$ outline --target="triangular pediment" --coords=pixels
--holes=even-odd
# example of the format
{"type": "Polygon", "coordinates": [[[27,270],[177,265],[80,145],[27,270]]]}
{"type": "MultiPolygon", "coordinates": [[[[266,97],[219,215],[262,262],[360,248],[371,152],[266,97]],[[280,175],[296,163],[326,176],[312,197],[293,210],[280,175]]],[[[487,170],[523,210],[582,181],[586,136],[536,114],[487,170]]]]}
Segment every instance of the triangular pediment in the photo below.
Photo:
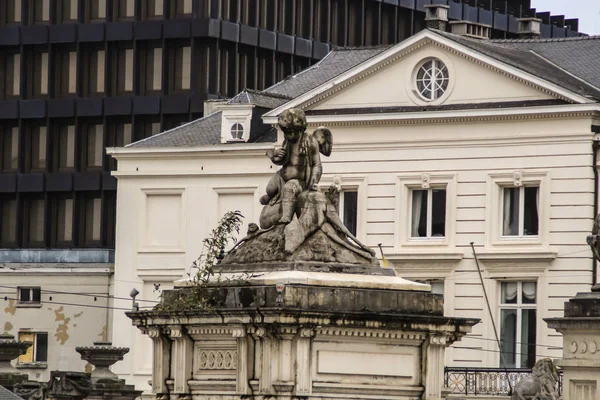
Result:
{"type": "Polygon", "coordinates": [[[467,48],[443,35],[426,30],[387,50],[265,115],[266,118],[278,115],[284,108],[297,107],[307,110],[326,110],[380,108],[406,108],[432,106],[445,106],[452,107],[473,104],[473,108],[478,108],[482,104],[502,103],[516,105],[541,104],[555,100],[571,103],[589,103],[589,99],[513,66],[501,62],[483,53],[467,48]],[[436,60],[436,66],[445,65],[448,79],[441,95],[434,99],[425,97],[429,95],[417,82],[420,68],[430,60],[436,60]]]}

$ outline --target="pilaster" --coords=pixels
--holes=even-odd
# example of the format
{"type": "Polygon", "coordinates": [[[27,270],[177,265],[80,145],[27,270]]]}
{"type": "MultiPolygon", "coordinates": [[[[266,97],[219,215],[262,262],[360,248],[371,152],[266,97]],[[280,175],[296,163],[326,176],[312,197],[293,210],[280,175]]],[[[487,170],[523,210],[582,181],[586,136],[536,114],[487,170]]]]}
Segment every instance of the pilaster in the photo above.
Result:
{"type": "Polygon", "coordinates": [[[250,345],[251,337],[247,335],[245,327],[235,327],[232,332],[232,337],[236,338],[238,351],[238,362],[236,392],[241,395],[251,394],[250,380],[253,374],[254,357],[253,356],[254,346],[250,345]]]}
{"type": "Polygon", "coordinates": [[[312,387],[310,366],[312,362],[311,351],[312,338],[315,336],[315,330],[312,328],[301,328],[299,331],[296,346],[296,395],[310,395],[312,387]]]}
{"type": "Polygon", "coordinates": [[[174,358],[173,367],[174,389],[174,393],[179,394],[189,393],[188,380],[192,378],[193,343],[192,339],[184,332],[184,328],[181,326],[169,326],[169,335],[173,342],[173,349],[172,353],[174,358]]]}
{"type": "Polygon", "coordinates": [[[169,378],[170,356],[170,343],[167,337],[162,332],[160,327],[147,327],[145,329],[148,336],[152,339],[153,345],[153,360],[152,383],[152,389],[154,394],[165,394],[169,392],[165,381],[169,378]]]}
{"type": "Polygon", "coordinates": [[[442,390],[444,382],[444,360],[445,350],[448,345],[447,337],[443,336],[430,336],[424,343],[423,355],[425,359],[423,363],[423,385],[425,388],[424,400],[441,400],[443,395],[442,390]]]}

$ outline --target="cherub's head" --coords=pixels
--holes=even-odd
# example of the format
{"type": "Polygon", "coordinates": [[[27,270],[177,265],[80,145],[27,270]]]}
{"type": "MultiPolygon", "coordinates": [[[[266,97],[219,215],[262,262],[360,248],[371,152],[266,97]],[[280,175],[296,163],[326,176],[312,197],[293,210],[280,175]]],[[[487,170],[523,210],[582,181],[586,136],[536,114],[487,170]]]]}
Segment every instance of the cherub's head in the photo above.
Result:
{"type": "Polygon", "coordinates": [[[286,110],[281,113],[278,119],[278,124],[285,136],[286,140],[291,142],[295,142],[301,135],[305,131],[307,124],[305,113],[301,110],[292,108],[286,110]]]}

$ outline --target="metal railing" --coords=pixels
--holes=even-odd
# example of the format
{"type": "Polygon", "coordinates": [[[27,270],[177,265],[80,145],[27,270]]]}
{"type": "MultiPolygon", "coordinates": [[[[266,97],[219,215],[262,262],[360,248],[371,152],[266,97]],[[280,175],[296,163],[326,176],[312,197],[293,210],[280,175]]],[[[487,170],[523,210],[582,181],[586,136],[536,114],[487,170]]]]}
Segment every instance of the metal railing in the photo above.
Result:
{"type": "MultiPolygon", "coordinates": [[[[445,367],[445,386],[452,390],[451,394],[472,395],[485,395],[510,396],[510,387],[514,388],[521,379],[531,376],[531,369],[521,368],[511,368],[505,369],[501,368],[453,367],[445,367]]],[[[559,394],[562,393],[562,371],[559,369],[559,377],[558,388],[559,394]]]]}

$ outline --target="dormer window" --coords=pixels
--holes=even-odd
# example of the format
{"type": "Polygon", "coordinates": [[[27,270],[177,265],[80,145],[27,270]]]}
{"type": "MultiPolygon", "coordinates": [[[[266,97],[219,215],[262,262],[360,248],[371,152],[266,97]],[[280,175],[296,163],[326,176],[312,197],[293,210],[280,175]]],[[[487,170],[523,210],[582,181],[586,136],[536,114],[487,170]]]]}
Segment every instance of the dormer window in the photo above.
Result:
{"type": "Polygon", "coordinates": [[[441,61],[438,59],[434,58],[424,61],[418,68],[416,76],[416,83],[417,91],[422,99],[426,101],[434,101],[442,97],[448,87],[449,81],[449,74],[447,66],[441,61]]]}
{"type": "Polygon", "coordinates": [[[233,124],[230,130],[231,138],[236,141],[239,140],[243,140],[244,130],[244,129],[243,125],[239,123],[234,123],[236,124],[233,124]]]}

